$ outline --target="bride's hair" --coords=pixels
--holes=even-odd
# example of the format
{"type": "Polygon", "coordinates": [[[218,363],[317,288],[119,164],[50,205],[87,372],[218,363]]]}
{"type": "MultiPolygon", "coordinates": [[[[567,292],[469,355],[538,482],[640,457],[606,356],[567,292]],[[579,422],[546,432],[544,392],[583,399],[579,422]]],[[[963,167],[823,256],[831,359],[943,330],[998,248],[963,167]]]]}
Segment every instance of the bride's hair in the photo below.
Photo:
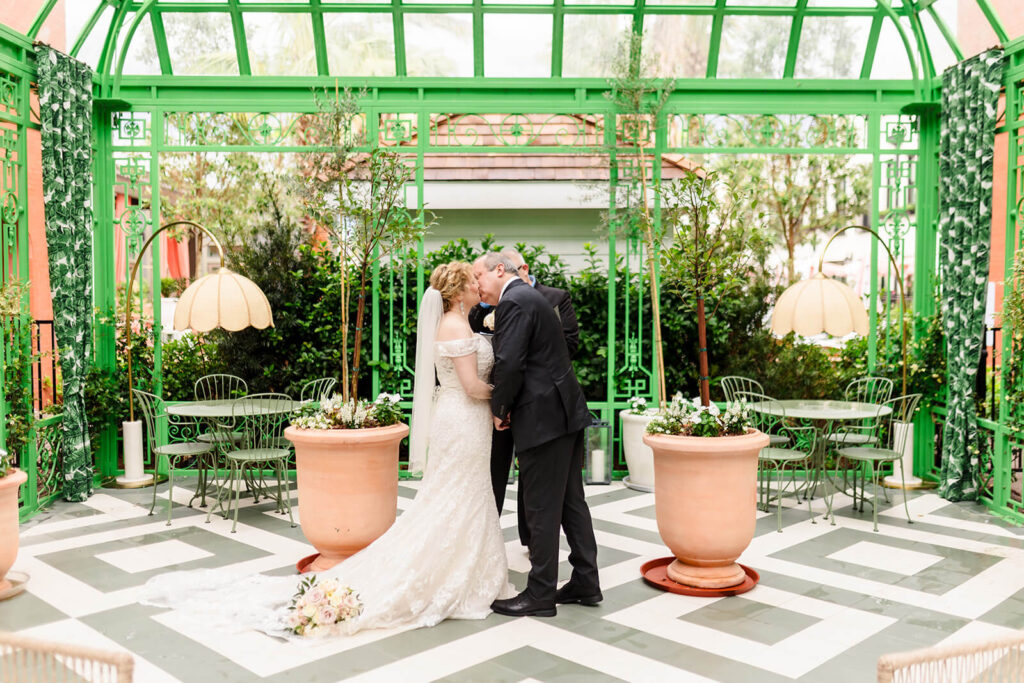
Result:
{"type": "Polygon", "coordinates": [[[472,267],[469,263],[460,261],[453,261],[441,265],[435,268],[430,277],[429,284],[441,294],[445,312],[451,310],[454,299],[462,293],[474,276],[472,267]]]}

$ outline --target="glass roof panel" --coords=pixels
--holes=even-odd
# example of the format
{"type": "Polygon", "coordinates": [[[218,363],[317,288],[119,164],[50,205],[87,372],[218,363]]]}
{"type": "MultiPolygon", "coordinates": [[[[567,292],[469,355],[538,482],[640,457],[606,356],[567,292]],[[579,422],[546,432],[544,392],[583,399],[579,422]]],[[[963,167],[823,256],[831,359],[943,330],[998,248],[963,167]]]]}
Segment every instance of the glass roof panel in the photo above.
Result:
{"type": "MultiPolygon", "coordinates": [[[[715,0],[647,0],[645,5],[664,5],[687,6],[695,6],[714,7],[715,3],[715,0]]],[[[652,15],[646,15],[645,20],[650,19],[652,15]]]]}
{"type": "Polygon", "coordinates": [[[394,76],[396,72],[393,22],[391,13],[324,13],[325,39],[330,74],[338,76],[394,76]]]}
{"type": "Polygon", "coordinates": [[[549,14],[484,14],[484,76],[489,77],[548,77],[551,73],[551,60],[553,25],[553,16],[549,14]]]}
{"type": "Polygon", "coordinates": [[[647,15],[644,19],[644,29],[643,54],[650,58],[646,75],[661,78],[703,78],[706,74],[712,19],[711,15],[647,15]]]}
{"type": "Polygon", "coordinates": [[[317,75],[316,54],[311,16],[306,13],[279,13],[247,12],[243,16],[251,73],[255,75],[317,75]]]}
{"type": "Polygon", "coordinates": [[[923,11],[920,16],[926,39],[935,69],[936,75],[941,74],[944,70],[958,61],[953,51],[930,14],[923,11]]]}
{"type": "Polygon", "coordinates": [[[795,78],[859,78],[872,22],[872,17],[821,17],[809,16],[804,18],[794,73],[795,78]]]}
{"type": "MultiPolygon", "coordinates": [[[[153,75],[161,73],[150,16],[146,15],[141,21],[129,46],[122,73],[128,75],[153,75]]],[[[127,13],[118,40],[118,50],[122,49],[121,44],[134,17],[134,13],[127,13]]]]}
{"type": "MultiPolygon", "coordinates": [[[[80,0],[79,2],[61,3],[63,7],[63,14],[59,11],[60,7],[55,8],[44,24],[44,28],[54,21],[63,21],[65,27],[66,45],[67,50],[70,51],[79,37],[85,26],[96,10],[102,4],[102,0],[80,0]]],[[[102,18],[97,22],[97,26],[101,26],[102,18]]]]}
{"type": "Polygon", "coordinates": [[[565,0],[564,4],[568,6],[571,5],[617,5],[634,6],[634,0],[565,0]]]}
{"type": "MultiPolygon", "coordinates": [[[[912,78],[910,63],[904,44],[893,22],[889,19],[885,19],[882,24],[875,56],[870,75],[871,79],[908,79],[912,78]]],[[[907,32],[907,37],[912,41],[912,33],[907,32]]]]}
{"type": "Polygon", "coordinates": [[[726,16],[724,20],[717,76],[721,78],[781,78],[785,67],[792,17],[778,16],[741,15],[737,16],[726,16]]]}
{"type": "Polygon", "coordinates": [[[162,15],[172,70],[175,75],[238,75],[239,71],[230,15],[224,12],[170,13],[166,12],[162,15]]]}
{"type": "Polygon", "coordinates": [[[564,17],[562,62],[562,77],[606,77],[611,75],[614,57],[618,50],[621,37],[631,27],[632,15],[620,14],[609,15],[577,14],[569,14],[564,17]]]}
{"type": "Polygon", "coordinates": [[[402,0],[402,4],[410,5],[417,4],[429,4],[452,5],[471,5],[473,0],[402,0]]]}
{"type": "Polygon", "coordinates": [[[472,77],[474,70],[472,14],[424,14],[406,13],[404,26],[407,72],[409,76],[459,77],[472,77]]]}
{"type": "Polygon", "coordinates": [[[797,0],[727,0],[727,4],[730,6],[770,6],[774,7],[781,6],[794,6],[797,0]]]}
{"type": "Polygon", "coordinates": [[[828,7],[858,9],[874,9],[878,8],[877,0],[809,0],[807,6],[812,8],[815,7],[828,7]]]}
{"type": "MultiPolygon", "coordinates": [[[[97,69],[99,60],[114,12],[114,7],[107,6],[103,11],[96,24],[85,40],[77,55],[78,59],[90,65],[93,69],[97,69]]],[[[83,23],[91,17],[87,16],[82,21],[83,23]]]]}
{"type": "Polygon", "coordinates": [[[520,5],[553,5],[555,0],[484,0],[483,5],[490,5],[513,4],[520,5]]]}
{"type": "Polygon", "coordinates": [[[361,4],[365,2],[368,3],[372,3],[376,2],[379,3],[390,4],[390,0],[321,0],[321,4],[351,4],[357,2],[361,4]]]}

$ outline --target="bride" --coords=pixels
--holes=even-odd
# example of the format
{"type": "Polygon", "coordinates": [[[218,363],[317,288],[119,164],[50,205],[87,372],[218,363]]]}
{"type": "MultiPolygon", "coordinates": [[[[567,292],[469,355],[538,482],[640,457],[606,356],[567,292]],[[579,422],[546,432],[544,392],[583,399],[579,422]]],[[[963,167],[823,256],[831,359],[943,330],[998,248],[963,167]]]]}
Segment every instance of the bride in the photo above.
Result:
{"type": "MultiPolygon", "coordinates": [[[[357,618],[337,624],[337,632],[350,633],[372,628],[414,628],[432,626],[445,619],[482,619],[489,615],[492,601],[515,593],[507,580],[507,560],[490,484],[491,386],[486,382],[495,358],[487,338],[472,334],[466,315],[480,299],[470,263],[452,262],[436,267],[422,300],[419,315],[409,471],[424,471],[422,484],[412,503],[383,536],[342,563],[318,575],[319,580],[331,578],[355,590],[364,608],[357,618]],[[440,385],[435,391],[434,369],[440,385]]],[[[231,623],[289,637],[288,608],[300,580],[295,577],[250,576],[242,579],[225,571],[204,570],[166,574],[152,578],[143,588],[141,602],[227,618],[231,623]]]]}

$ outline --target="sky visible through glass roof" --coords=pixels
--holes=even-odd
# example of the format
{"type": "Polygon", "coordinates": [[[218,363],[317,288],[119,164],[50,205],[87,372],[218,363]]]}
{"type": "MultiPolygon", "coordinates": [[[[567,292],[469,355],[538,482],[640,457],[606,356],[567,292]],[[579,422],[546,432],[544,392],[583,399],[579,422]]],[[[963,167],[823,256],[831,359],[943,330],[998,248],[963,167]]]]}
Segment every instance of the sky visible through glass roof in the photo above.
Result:
{"type": "Polygon", "coordinates": [[[648,75],[677,78],[762,79],[794,78],[907,80],[913,75],[903,38],[909,40],[920,76],[932,76],[967,55],[956,54],[957,0],[922,0],[904,7],[902,0],[891,0],[891,10],[876,0],[517,0],[189,0],[121,3],[116,0],[65,0],[55,5],[49,23],[64,12],[68,50],[103,73],[114,73],[138,11],[148,7],[123,55],[123,75],[299,76],[386,77],[606,78],[611,72],[611,58],[625,30],[643,30],[648,75]]]}

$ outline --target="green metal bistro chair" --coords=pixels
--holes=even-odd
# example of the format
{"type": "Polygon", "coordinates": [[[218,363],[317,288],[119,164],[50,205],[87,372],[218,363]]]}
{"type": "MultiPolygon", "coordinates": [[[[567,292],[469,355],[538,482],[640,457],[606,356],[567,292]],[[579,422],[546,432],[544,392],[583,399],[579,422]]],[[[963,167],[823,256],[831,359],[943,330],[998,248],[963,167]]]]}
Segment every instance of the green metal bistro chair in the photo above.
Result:
{"type": "MultiPolygon", "coordinates": [[[[790,439],[788,432],[783,432],[780,428],[785,421],[784,410],[777,400],[764,394],[762,389],[758,391],[743,389],[737,389],[732,393],[733,397],[726,399],[731,402],[742,400],[749,404],[764,401],[770,402],[772,412],[778,412],[782,417],[774,418],[770,415],[754,412],[755,416],[754,421],[764,420],[765,428],[758,426],[759,430],[769,435],[770,447],[783,446],[789,443],[790,439]]],[[[746,380],[755,384],[759,384],[753,380],[746,380]]]]}
{"type": "Polygon", "coordinates": [[[226,520],[231,512],[231,494],[234,489],[234,518],[231,531],[236,532],[242,481],[252,490],[254,502],[259,503],[260,495],[277,500],[277,513],[283,514],[287,511],[291,525],[295,526],[288,493],[287,464],[290,451],[280,446],[283,431],[290,419],[290,413],[268,412],[263,406],[264,399],[292,401],[288,395],[273,393],[261,393],[237,399],[232,409],[233,417],[240,428],[242,438],[238,448],[227,451],[228,478],[218,495],[217,504],[208,512],[207,523],[215,507],[220,507],[226,520]],[[259,481],[251,471],[247,476],[247,469],[272,467],[276,476],[276,492],[269,491],[260,474],[259,481]],[[223,499],[226,494],[227,504],[225,508],[223,499]]]}
{"type": "MultiPolygon", "coordinates": [[[[245,396],[248,392],[248,385],[242,378],[228,374],[212,374],[201,377],[194,385],[194,394],[197,401],[225,401],[232,400],[245,396]]],[[[225,421],[214,424],[210,431],[199,436],[198,440],[216,444],[235,443],[239,442],[239,437],[234,431],[232,421],[225,421]]]]}
{"type": "Polygon", "coordinates": [[[733,402],[736,398],[737,392],[745,392],[763,395],[765,394],[764,388],[758,381],[742,376],[724,376],[719,380],[722,391],[726,401],[733,402]]]}
{"type": "MultiPolygon", "coordinates": [[[[844,392],[844,399],[848,401],[881,405],[890,399],[893,391],[893,382],[887,378],[879,377],[865,377],[854,380],[848,384],[844,392]]],[[[872,419],[863,421],[859,424],[842,426],[826,437],[831,444],[842,446],[858,446],[876,443],[875,436],[877,421],[872,419]]]]}
{"type": "Polygon", "coordinates": [[[159,468],[159,460],[163,458],[168,470],[168,482],[167,525],[171,525],[173,499],[174,471],[180,459],[194,457],[198,459],[214,450],[213,444],[200,442],[186,442],[158,444],[157,426],[161,419],[168,419],[164,402],[159,396],[133,388],[133,395],[142,409],[147,435],[147,444],[151,453],[155,457],[154,470],[153,500],[149,514],[153,516],[156,503],[156,474],[159,468]]]}
{"type": "MultiPolygon", "coordinates": [[[[863,469],[870,469],[874,495],[871,503],[873,511],[873,530],[878,532],[877,515],[878,478],[883,464],[900,462],[901,481],[905,478],[902,461],[906,440],[911,431],[910,427],[896,428],[902,423],[907,425],[912,424],[921,398],[921,394],[911,394],[892,399],[884,403],[892,412],[876,420],[875,445],[839,447],[837,453],[847,459],[861,465],[861,486],[859,511],[863,512],[863,506],[866,496],[866,476],[863,469]]],[[[903,493],[904,505],[908,523],[912,523],[907,504],[905,487],[903,493]]],[[[854,507],[857,508],[857,482],[854,478],[854,507]]]]}
{"type": "Polygon", "coordinates": [[[305,383],[301,389],[300,396],[300,401],[304,402],[309,401],[320,401],[329,397],[337,382],[336,378],[330,377],[324,377],[305,383]]]}
{"type": "MultiPolygon", "coordinates": [[[[787,488],[791,483],[794,500],[801,505],[796,478],[796,470],[802,465],[807,472],[813,470],[813,458],[818,440],[818,429],[812,426],[796,427],[787,424],[783,406],[779,401],[765,395],[749,392],[738,392],[737,397],[749,403],[756,403],[767,410],[751,411],[753,426],[772,437],[777,436],[782,439],[776,446],[771,443],[760,451],[758,458],[759,508],[767,513],[772,497],[772,480],[779,482],[775,495],[778,532],[782,532],[781,515],[781,503],[787,488]],[[790,472],[789,485],[785,480],[786,469],[790,472]],[[783,447],[791,443],[794,447],[783,447]]],[[[807,501],[811,522],[815,523],[810,500],[807,501]]]]}

